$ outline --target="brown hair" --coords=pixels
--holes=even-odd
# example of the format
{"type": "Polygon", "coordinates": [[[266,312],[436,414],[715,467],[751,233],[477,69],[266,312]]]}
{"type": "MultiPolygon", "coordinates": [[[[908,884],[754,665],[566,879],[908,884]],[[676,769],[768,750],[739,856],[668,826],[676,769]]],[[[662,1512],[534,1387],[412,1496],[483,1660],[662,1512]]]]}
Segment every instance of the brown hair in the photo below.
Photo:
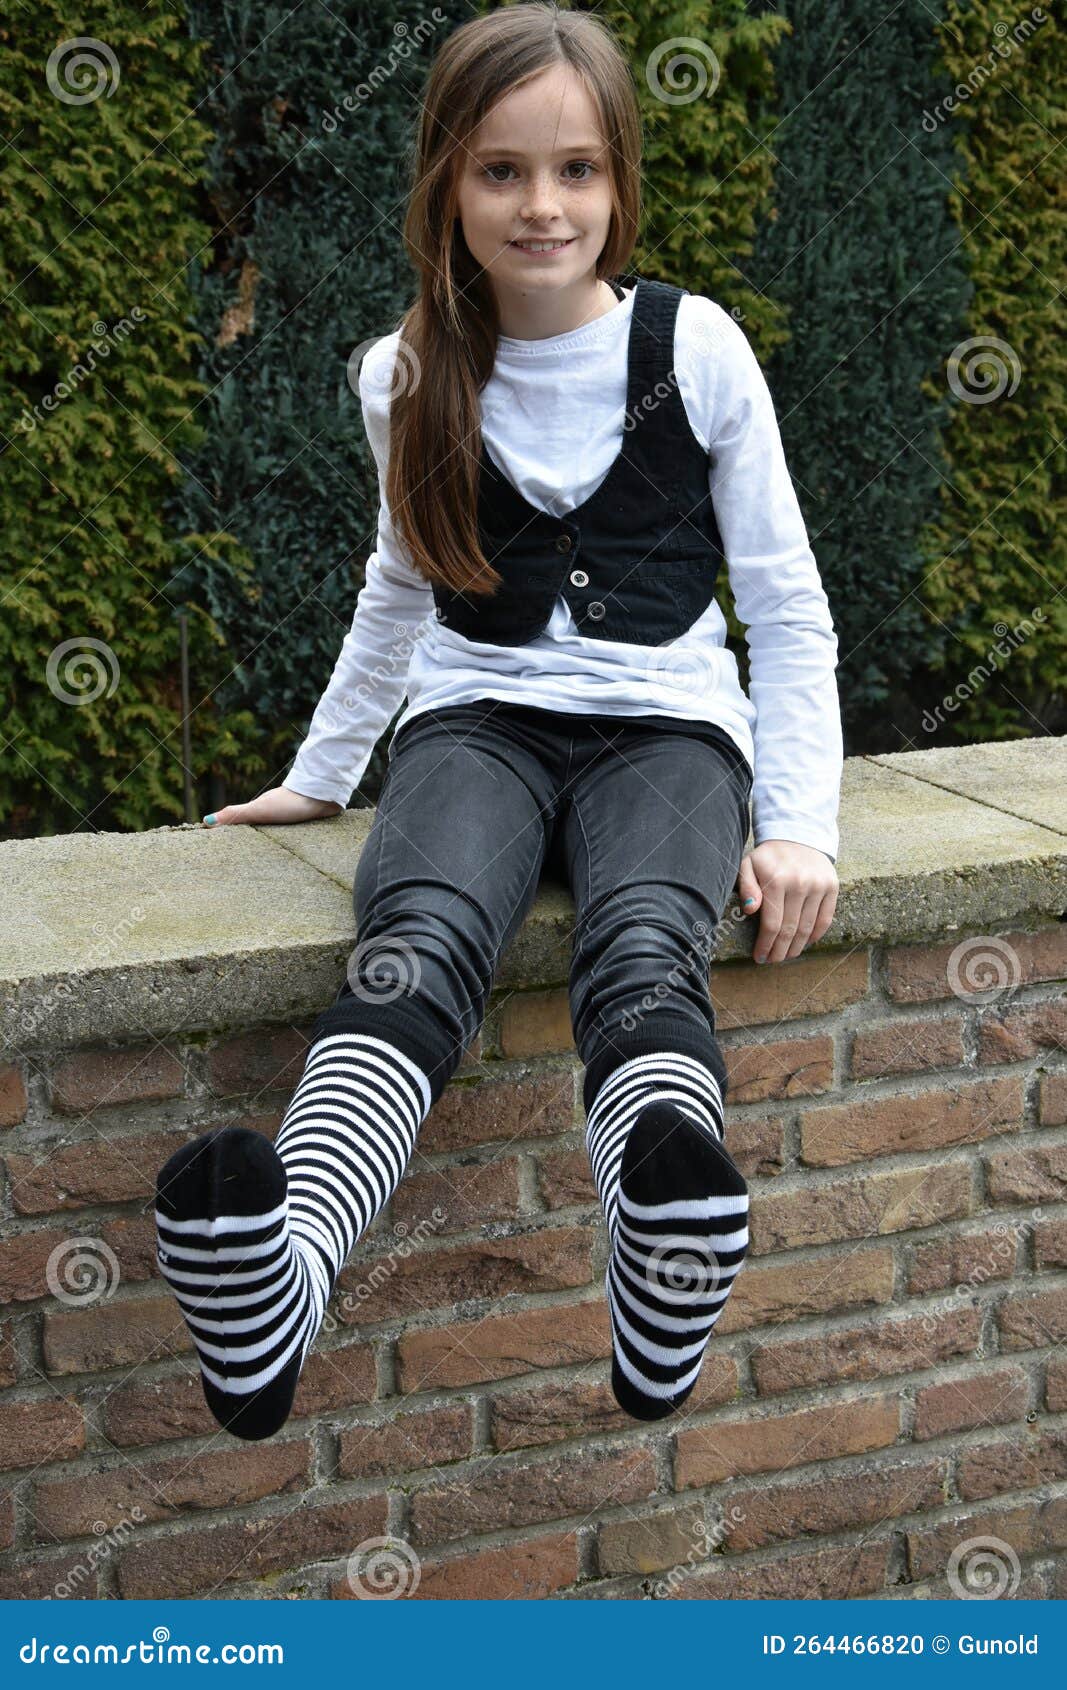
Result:
{"type": "Polygon", "coordinates": [[[419,573],[452,589],[479,595],[494,591],[501,579],[480,550],[477,513],[480,442],[479,394],[493,371],[500,316],[492,288],[466,246],[457,210],[458,175],[472,132],[501,97],[551,66],[565,62],[582,77],[598,109],[610,163],[613,210],[607,239],[596,265],[597,280],[619,276],[633,252],[639,223],[641,136],[639,107],[628,63],[613,35],[596,17],[535,1],[502,8],[464,23],[444,42],[430,69],[414,156],[413,183],[403,233],[406,250],[421,279],[417,300],[401,321],[395,388],[390,407],[390,445],[386,495],[394,527],[419,573]]]}

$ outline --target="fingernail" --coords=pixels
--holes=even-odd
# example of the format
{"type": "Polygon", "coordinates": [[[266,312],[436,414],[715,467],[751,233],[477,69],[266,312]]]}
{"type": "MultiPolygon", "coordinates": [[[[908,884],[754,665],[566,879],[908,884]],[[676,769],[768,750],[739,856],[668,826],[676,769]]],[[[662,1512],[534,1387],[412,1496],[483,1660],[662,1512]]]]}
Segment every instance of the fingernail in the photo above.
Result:
{"type": "Polygon", "coordinates": [[[743,907],[746,907],[750,904],[754,902],[754,897],[749,897],[743,900],[743,907]]]}
{"type": "Polygon", "coordinates": [[[204,821],[205,825],[211,825],[215,824],[217,818],[215,813],[212,813],[204,817],[204,821]]]}
{"type": "Polygon", "coordinates": [[[757,964],[761,964],[765,963],[766,959],[766,954],[761,954],[756,956],[755,960],[757,964]]]}

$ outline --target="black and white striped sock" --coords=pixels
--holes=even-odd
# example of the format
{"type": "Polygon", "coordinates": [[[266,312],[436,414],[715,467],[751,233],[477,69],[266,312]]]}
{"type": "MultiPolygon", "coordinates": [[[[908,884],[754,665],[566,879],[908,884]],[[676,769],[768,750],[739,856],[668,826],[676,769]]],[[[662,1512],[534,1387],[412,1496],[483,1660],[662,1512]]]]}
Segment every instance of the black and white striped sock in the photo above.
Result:
{"type": "Polygon", "coordinates": [[[175,1294],[197,1349],[205,1397],[217,1421],[236,1435],[249,1440],[272,1436],[288,1419],[303,1363],[320,1328],[332,1287],[348,1255],[399,1184],[432,1099],[426,1074],[411,1058],[377,1036],[339,1032],[314,1043],[275,1140],[245,1127],[216,1128],[178,1150],[158,1173],[156,1193],[157,1265],[175,1294]]]}
{"type": "Polygon", "coordinates": [[[674,1412],[687,1399],[696,1383],[710,1335],[748,1248],[748,1185],[725,1147],[722,1097],[718,1083],[705,1063],[680,1052],[659,1052],[635,1057],[621,1064],[602,1085],[587,1116],[586,1142],[612,1245],[605,1281],[613,1334],[612,1388],[619,1404],[637,1420],[657,1420],[674,1412]]]}

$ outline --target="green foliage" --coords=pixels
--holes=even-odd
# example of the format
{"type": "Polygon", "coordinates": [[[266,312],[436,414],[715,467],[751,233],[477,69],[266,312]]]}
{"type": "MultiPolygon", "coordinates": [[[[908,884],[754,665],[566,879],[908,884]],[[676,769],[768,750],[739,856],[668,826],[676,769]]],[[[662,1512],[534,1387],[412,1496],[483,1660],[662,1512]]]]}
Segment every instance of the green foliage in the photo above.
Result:
{"type": "MultiPolygon", "coordinates": [[[[195,321],[204,339],[199,372],[209,390],[197,413],[205,430],[201,445],[183,455],[189,472],[174,503],[174,521],[196,530],[233,532],[255,561],[257,596],[251,604],[225,561],[206,554],[190,561],[176,586],[183,597],[209,610],[225,630],[234,665],[220,694],[228,704],[253,708],[265,736],[266,786],[278,784],[300,743],[350,625],[366,558],[375,543],[379,488],[347,362],[356,348],[392,330],[413,297],[414,280],[402,243],[407,164],[427,65],[440,42],[470,11],[460,0],[434,8],[401,0],[385,8],[349,0],[295,9],[288,3],[235,6],[231,0],[189,0],[191,27],[205,41],[199,110],[216,132],[206,163],[216,263],[208,274],[194,266],[195,321]]],[[[230,799],[251,798],[251,768],[232,762],[226,769],[230,799]]]]}
{"type": "MultiPolygon", "coordinates": [[[[964,89],[947,119],[957,133],[964,162],[949,200],[975,289],[963,338],[977,341],[972,350],[959,349],[952,368],[958,390],[946,442],[950,461],[938,512],[923,536],[928,566],[921,593],[932,620],[947,626],[953,635],[939,666],[940,719],[952,735],[970,741],[1064,732],[1063,674],[1067,623],[1067,495],[1064,442],[1067,432],[1067,367],[1060,294],[1067,261],[1067,176],[1063,162],[1064,90],[1067,85],[1067,33],[1046,8],[1043,22],[1027,14],[1006,14],[989,0],[951,1],[940,33],[947,87],[964,89]]],[[[947,391],[952,343],[944,351],[928,390],[947,391]]]]}
{"type": "MultiPolygon", "coordinates": [[[[162,521],[163,502],[181,474],[174,452],[195,436],[191,416],[200,388],[190,373],[195,350],[184,264],[209,233],[195,213],[192,185],[209,132],[189,111],[198,51],[186,40],[180,16],[164,4],[105,0],[86,16],[52,0],[43,0],[0,27],[0,123],[5,139],[5,192],[0,202],[0,285],[6,298],[7,326],[1,354],[0,514],[5,534],[0,652],[5,696],[5,733],[0,758],[0,819],[11,834],[53,833],[105,827],[138,828],[183,817],[178,629],[165,588],[175,564],[199,549],[226,556],[226,536],[186,531],[176,542],[162,521]],[[101,79],[63,43],[91,35],[101,79]]],[[[192,721],[195,758],[232,755],[251,726],[250,716],[225,718],[208,700],[192,721]]],[[[190,622],[190,651],[205,693],[224,670],[217,631],[199,610],[190,622]]]]}
{"type": "Polygon", "coordinates": [[[944,125],[929,134],[921,119],[946,91],[936,52],[937,3],[905,0],[871,24],[853,0],[784,0],[778,9],[792,27],[777,56],[774,196],[758,233],[754,271],[757,285],[789,310],[791,336],[766,366],[788,459],[838,634],[840,698],[849,749],[903,749],[918,730],[917,700],[923,675],[949,636],[924,616],[920,597],[926,561],[920,535],[947,469],[941,436],[951,409],[945,397],[923,389],[923,380],[964,333],[971,290],[947,203],[953,139],[944,125]]]}

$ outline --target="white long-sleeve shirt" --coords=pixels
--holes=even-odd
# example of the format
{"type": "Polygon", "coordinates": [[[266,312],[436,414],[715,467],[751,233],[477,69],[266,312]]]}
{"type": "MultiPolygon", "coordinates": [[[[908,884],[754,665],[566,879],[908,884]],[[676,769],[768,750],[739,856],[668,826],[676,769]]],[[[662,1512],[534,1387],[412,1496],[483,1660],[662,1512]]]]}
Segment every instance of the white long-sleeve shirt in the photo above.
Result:
{"type": "MultiPolygon", "coordinates": [[[[695,435],[709,453],[709,484],[735,602],[750,653],[748,696],[741,685],[735,656],[725,648],[726,622],[715,600],[679,642],[651,648],[581,636],[561,592],[544,633],[524,645],[504,646],[468,640],[436,620],[431,585],[414,568],[393,527],[384,489],[389,449],[389,399],[400,330],[377,341],[363,360],[359,386],[365,426],[378,469],[380,502],[377,540],[335,668],[283,786],[346,806],[380,737],[406,695],[407,705],[395,728],[419,712],[487,697],[578,714],[656,714],[717,723],[733,738],[753,769],[752,815],[754,844],[774,839],[807,843],[836,860],[843,747],[836,676],[837,638],[786,461],[769,388],[746,336],[733,317],[709,297],[689,293],[678,304],[674,364],[679,391],[695,435]]],[[[494,369],[480,396],[483,437],[491,457],[528,501],[560,517],[594,493],[621,447],[627,394],[628,336],[634,289],[611,310],[570,333],[532,340],[499,336],[494,369]]]]}

